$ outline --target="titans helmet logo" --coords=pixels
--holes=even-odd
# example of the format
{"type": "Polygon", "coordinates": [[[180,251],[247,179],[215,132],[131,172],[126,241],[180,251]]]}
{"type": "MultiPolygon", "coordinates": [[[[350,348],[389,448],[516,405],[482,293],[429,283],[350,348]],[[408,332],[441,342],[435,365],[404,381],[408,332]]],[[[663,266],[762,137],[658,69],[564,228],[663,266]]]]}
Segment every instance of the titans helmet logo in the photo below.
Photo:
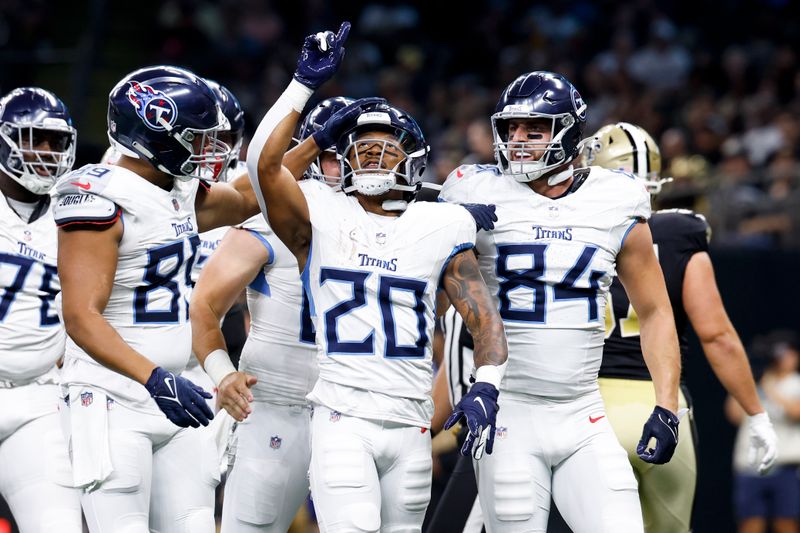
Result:
{"type": "Polygon", "coordinates": [[[149,86],[135,81],[130,81],[130,86],[126,94],[128,99],[135,109],[137,114],[149,129],[156,131],[164,131],[171,128],[174,124],[177,118],[177,107],[173,100],[161,91],[156,90],[149,86]]]}
{"type": "Polygon", "coordinates": [[[571,91],[571,97],[574,108],[577,116],[582,120],[586,120],[586,114],[587,106],[578,91],[573,87],[571,91]]]}

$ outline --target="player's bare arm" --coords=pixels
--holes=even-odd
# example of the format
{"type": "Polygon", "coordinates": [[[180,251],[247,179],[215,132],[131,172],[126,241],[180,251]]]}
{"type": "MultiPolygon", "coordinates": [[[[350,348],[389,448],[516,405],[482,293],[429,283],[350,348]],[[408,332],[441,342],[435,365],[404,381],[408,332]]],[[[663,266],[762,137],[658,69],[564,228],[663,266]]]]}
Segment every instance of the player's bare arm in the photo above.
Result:
{"type": "Polygon", "coordinates": [[[617,260],[617,269],[619,277],[640,320],[642,352],[654,382],[657,405],[677,414],[678,406],[678,391],[680,375],[680,356],[678,340],[672,310],[661,269],[653,249],[652,238],[648,225],[642,222],[637,224],[629,233],[617,260]]]}
{"type": "Polygon", "coordinates": [[[501,318],[480,273],[476,255],[468,250],[456,254],[446,268],[443,280],[443,286],[450,300],[463,319],[473,337],[474,345],[475,382],[468,393],[461,400],[445,423],[444,429],[449,429],[463,418],[468,429],[468,433],[461,450],[462,455],[471,455],[479,461],[484,453],[491,454],[493,450],[499,389],[508,355],[508,346],[501,318]]]}
{"type": "Polygon", "coordinates": [[[682,293],[684,307],[713,371],[725,388],[739,403],[748,415],[753,415],[764,411],[758,396],[745,350],[726,312],[715,280],[713,266],[709,255],[705,252],[698,252],[689,260],[685,272],[682,293]]]}
{"type": "Polygon", "coordinates": [[[473,337],[475,346],[474,358],[476,369],[486,365],[500,366],[507,361],[507,342],[501,318],[481,275],[475,254],[468,250],[455,255],[446,269],[443,281],[444,290],[452,303],[463,319],[473,337]]]}
{"type": "Polygon", "coordinates": [[[58,229],[58,269],[62,287],[64,325],[68,334],[80,347],[101,364],[142,384],[146,383],[156,365],[144,356],[131,348],[103,316],[113,287],[118,257],[118,247],[123,231],[122,221],[118,220],[109,227],[101,230],[85,226],[72,229],[58,229]]]}
{"type": "Polygon", "coordinates": [[[199,232],[207,231],[218,227],[235,225],[259,213],[259,205],[254,191],[246,174],[245,172],[229,183],[214,183],[207,189],[201,187],[198,192],[195,204],[199,232]]]}
{"type": "MultiPolygon", "coordinates": [[[[344,46],[351,24],[344,22],[337,33],[327,32],[309,36],[305,39],[293,79],[285,91],[270,109],[261,122],[248,149],[247,163],[251,181],[257,190],[262,211],[277,235],[297,258],[301,268],[305,265],[311,236],[311,225],[306,200],[295,180],[295,174],[300,173],[297,161],[289,157],[290,170],[282,164],[301,112],[313,92],[336,72],[345,52],[344,46]]],[[[310,142],[318,143],[319,135],[316,140],[311,140],[299,151],[310,160],[310,153],[314,151],[310,142]]]]}
{"type": "MultiPolygon", "coordinates": [[[[300,115],[299,111],[291,110],[275,125],[271,125],[276,116],[287,112],[280,98],[264,118],[248,151],[248,168],[256,167],[255,174],[260,192],[263,197],[266,211],[264,213],[276,234],[298,259],[298,265],[304,265],[311,237],[311,226],[308,208],[305,198],[291,171],[283,166],[283,159],[300,115]],[[263,136],[267,136],[259,150],[255,149],[263,136]]],[[[287,92],[292,89],[291,84],[287,92]]]]}
{"type": "Polygon", "coordinates": [[[434,414],[431,423],[431,430],[434,435],[440,431],[453,409],[448,392],[447,377],[447,366],[441,366],[438,371],[435,377],[432,392],[432,396],[434,403],[434,414]]]}
{"type": "Polygon", "coordinates": [[[746,353],[741,341],[726,312],[715,280],[712,262],[707,252],[698,252],[691,257],[685,269],[682,291],[683,305],[689,319],[699,339],[713,371],[731,397],[735,399],[749,418],[750,462],[754,464],[758,461],[758,470],[765,474],[772,466],[777,455],[777,438],[768,415],[761,404],[746,353]],[[764,454],[760,458],[758,450],[764,448],[764,454]]]}
{"type": "Polygon", "coordinates": [[[232,228],[221,241],[219,247],[206,263],[192,294],[190,306],[190,317],[192,325],[193,352],[218,388],[219,405],[238,421],[244,420],[252,410],[249,405],[253,400],[250,388],[258,381],[255,377],[243,372],[236,371],[229,358],[221,328],[221,321],[250,281],[256,276],[259,270],[269,259],[268,253],[247,230],[232,228]]]}

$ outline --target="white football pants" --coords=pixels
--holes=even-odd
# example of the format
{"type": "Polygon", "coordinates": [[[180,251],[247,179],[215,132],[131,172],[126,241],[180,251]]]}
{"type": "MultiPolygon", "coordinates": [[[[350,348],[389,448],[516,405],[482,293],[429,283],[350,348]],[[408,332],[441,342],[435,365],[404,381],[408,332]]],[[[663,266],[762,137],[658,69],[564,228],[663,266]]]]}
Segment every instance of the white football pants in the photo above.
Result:
{"type": "MultiPolygon", "coordinates": [[[[95,489],[80,496],[90,533],[213,533],[216,529],[214,516],[215,488],[220,479],[216,445],[208,428],[179,428],[160,413],[148,413],[132,410],[119,403],[110,402],[107,413],[108,423],[107,435],[113,472],[95,489]]],[[[81,408],[81,402],[71,399],[71,407],[61,412],[81,408]]],[[[72,432],[71,417],[66,413],[67,418],[62,418],[68,431],[72,432]]],[[[95,399],[103,398],[102,393],[95,393],[95,399]]]]}
{"type": "Polygon", "coordinates": [[[0,388],[0,493],[7,502],[22,533],[46,533],[55,531],[67,533],[78,533],[82,532],[79,490],[72,488],[72,477],[66,443],[61,428],[58,415],[59,390],[56,384],[32,384],[11,388],[0,388]]]}
{"type": "Polygon", "coordinates": [[[497,434],[492,455],[486,455],[475,464],[481,504],[487,531],[491,533],[545,533],[547,525],[551,495],[566,522],[575,533],[643,533],[643,526],[636,481],[626,453],[617,440],[605,414],[603,402],[599,392],[594,392],[568,402],[557,402],[540,399],[532,399],[524,403],[503,398],[501,392],[497,422],[497,434]]]}
{"type": "Polygon", "coordinates": [[[312,497],[322,533],[420,532],[430,498],[432,467],[430,433],[421,428],[386,421],[382,422],[344,415],[323,406],[316,405],[312,422],[312,453],[310,473],[312,497]]]}
{"type": "Polygon", "coordinates": [[[226,481],[222,521],[222,533],[285,533],[309,492],[308,472],[311,453],[311,439],[310,435],[311,409],[306,406],[283,406],[259,401],[251,403],[253,411],[243,422],[237,423],[233,437],[236,441],[236,452],[232,470],[226,481]]]}

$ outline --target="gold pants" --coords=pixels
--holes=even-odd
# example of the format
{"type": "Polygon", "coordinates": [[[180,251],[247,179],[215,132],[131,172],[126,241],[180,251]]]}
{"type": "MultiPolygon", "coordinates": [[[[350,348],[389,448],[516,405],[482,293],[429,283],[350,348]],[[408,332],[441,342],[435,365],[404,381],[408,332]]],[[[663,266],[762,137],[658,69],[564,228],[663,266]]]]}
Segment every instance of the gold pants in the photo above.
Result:
{"type": "MultiPolygon", "coordinates": [[[[639,495],[646,533],[687,533],[690,529],[691,516],[696,486],[696,460],[692,428],[692,411],[683,419],[679,427],[679,444],[670,462],[663,465],[654,465],[642,461],[636,453],[636,447],[641,436],[643,427],[656,404],[653,383],[649,381],[607,378],[599,379],[600,391],[606,407],[606,414],[620,443],[626,451],[639,484],[639,495]]],[[[687,401],[681,392],[679,399],[679,408],[687,408],[687,401]]]]}

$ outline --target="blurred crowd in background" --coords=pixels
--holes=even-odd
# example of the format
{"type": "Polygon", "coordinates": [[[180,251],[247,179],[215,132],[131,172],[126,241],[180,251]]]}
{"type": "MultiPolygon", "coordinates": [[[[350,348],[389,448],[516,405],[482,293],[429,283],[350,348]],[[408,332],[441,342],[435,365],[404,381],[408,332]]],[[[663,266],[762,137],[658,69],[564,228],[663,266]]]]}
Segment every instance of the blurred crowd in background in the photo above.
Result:
{"type": "Polygon", "coordinates": [[[411,112],[423,128],[432,149],[426,180],[441,182],[459,163],[494,162],[489,116],[503,87],[522,72],[543,69],[563,73],[578,87],[589,106],[587,136],[605,123],[622,120],[642,125],[659,141],[665,165],[662,175],[675,177],[659,199],[660,206],[690,208],[706,215],[713,228],[713,246],[800,249],[800,11],[798,3],[789,0],[677,1],[636,0],[628,2],[589,0],[535,2],[528,0],[469,1],[464,3],[303,0],[290,3],[261,0],[142,0],[132,3],[91,0],[60,2],[41,0],[0,0],[0,84],[3,92],[28,83],[51,88],[70,105],[79,131],[79,164],[96,160],[105,148],[105,99],[114,82],[128,71],[147,64],[166,63],[184,66],[226,85],[240,98],[252,128],[285,87],[304,34],[337,27],[342,20],[352,20],[353,27],[342,71],[315,96],[382,96],[411,112]]]}

